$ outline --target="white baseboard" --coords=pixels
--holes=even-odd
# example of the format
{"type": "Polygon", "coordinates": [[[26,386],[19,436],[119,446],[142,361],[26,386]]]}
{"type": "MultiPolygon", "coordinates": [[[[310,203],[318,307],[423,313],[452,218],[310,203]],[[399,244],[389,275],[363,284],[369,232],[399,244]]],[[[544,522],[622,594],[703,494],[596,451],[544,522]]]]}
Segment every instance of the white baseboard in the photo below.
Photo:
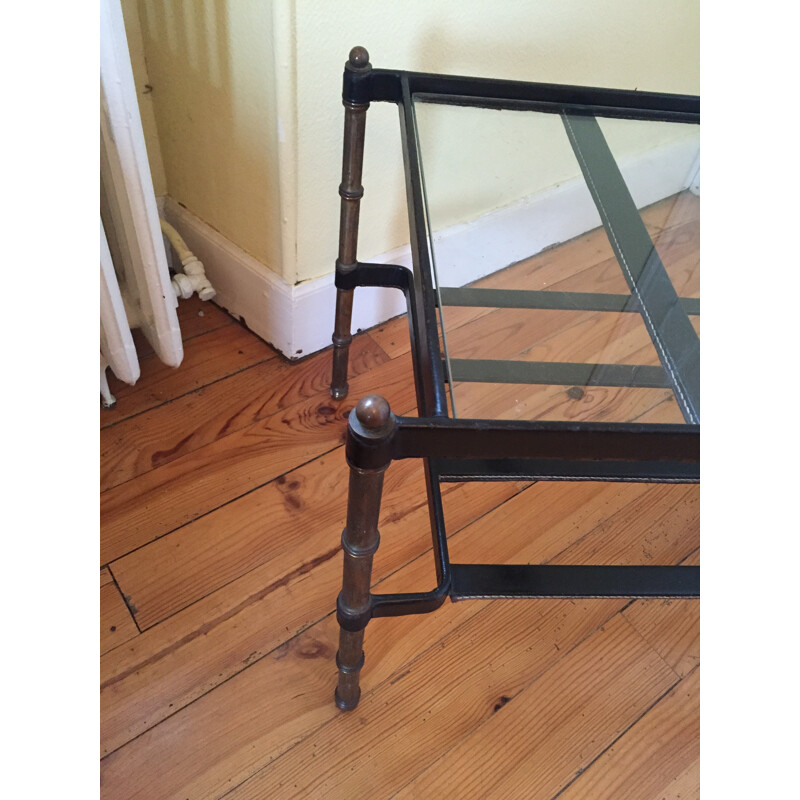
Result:
{"type": "MultiPolygon", "coordinates": [[[[241,321],[251,330],[293,361],[330,346],[334,320],[335,290],[333,274],[292,286],[168,196],[164,203],[164,217],[177,229],[195,255],[203,262],[207,276],[217,291],[215,302],[241,321]]],[[[406,311],[404,295],[395,289],[360,288],[356,294],[353,315],[353,329],[366,329],[406,311]]],[[[410,263],[410,250],[406,261],[410,263]]]]}
{"type": "MultiPolygon", "coordinates": [[[[602,225],[600,217],[583,178],[579,177],[562,184],[552,187],[516,203],[490,212],[470,222],[448,228],[433,235],[437,274],[442,286],[462,286],[602,225]]],[[[619,166],[633,199],[639,209],[686,189],[699,167],[697,142],[689,140],[679,142],[620,161],[619,166]]]]}
{"type": "MultiPolygon", "coordinates": [[[[165,217],[180,233],[206,268],[206,273],[218,293],[215,302],[244,322],[246,326],[290,359],[297,359],[330,346],[336,293],[332,274],[292,286],[173,200],[167,197],[164,206],[165,217]]],[[[437,273],[443,286],[461,286],[601,225],[599,217],[582,178],[553,187],[534,196],[434,234],[437,273]]],[[[648,205],[685,189],[696,173],[697,145],[693,142],[681,142],[621,162],[620,167],[638,206],[648,205]]],[[[406,311],[404,295],[395,289],[359,288],[354,297],[352,330],[368,329],[406,311]]],[[[407,245],[364,261],[412,266],[410,249],[407,245]]]]}

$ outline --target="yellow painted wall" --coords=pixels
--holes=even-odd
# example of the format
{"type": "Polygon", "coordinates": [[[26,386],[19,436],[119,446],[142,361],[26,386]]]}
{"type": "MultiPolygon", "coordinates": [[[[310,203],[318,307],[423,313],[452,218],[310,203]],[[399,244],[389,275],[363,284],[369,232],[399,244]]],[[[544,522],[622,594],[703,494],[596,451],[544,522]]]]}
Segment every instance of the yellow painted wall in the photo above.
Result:
{"type": "MultiPolygon", "coordinates": [[[[614,0],[605,3],[594,0],[501,0],[490,4],[482,0],[405,0],[401,3],[355,0],[345,3],[329,3],[324,0],[297,0],[297,37],[298,129],[303,132],[298,145],[298,226],[297,279],[313,278],[331,270],[336,249],[341,138],[340,73],[350,47],[358,43],[368,48],[373,66],[455,74],[696,94],[699,90],[699,8],[696,0],[614,0]],[[314,236],[303,235],[312,228],[314,236]]],[[[409,242],[398,118],[395,107],[377,103],[368,110],[359,255],[363,260],[409,242]]],[[[468,126],[462,129],[464,170],[468,169],[471,144],[481,131],[468,126]]],[[[504,167],[511,172],[519,157],[519,147],[509,146],[504,167]]],[[[458,162],[459,139],[454,137],[449,156],[458,162]]],[[[444,225],[461,220],[441,220],[444,225]]]]}
{"type": "MultiPolygon", "coordinates": [[[[146,59],[169,194],[292,284],[332,272],[337,249],[342,137],[341,72],[351,46],[358,44],[368,47],[373,65],[422,71],[684,93],[699,93],[699,0],[496,0],[346,0],[138,0],[146,59]]],[[[368,111],[359,256],[364,260],[409,242],[397,108],[377,103],[368,111]]],[[[466,161],[478,132],[471,129],[447,150],[451,164],[466,161]]],[[[450,224],[476,212],[475,206],[464,206],[441,221],[450,224]]],[[[493,207],[514,200],[510,187],[487,201],[493,207]]],[[[510,146],[503,167],[511,174],[520,153],[510,146]]]]}
{"type": "MultiPolygon", "coordinates": [[[[560,115],[546,113],[490,109],[415,102],[415,112],[430,225],[434,232],[473,220],[491,211],[533,198],[548,190],[572,181],[580,183],[580,191],[588,200],[589,192],[560,115]]],[[[699,144],[698,125],[616,119],[600,119],[600,126],[612,152],[621,166],[627,160],[650,151],[657,151],[683,141],[699,144]]],[[[674,169],[686,168],[681,164],[674,169]]]]}
{"type": "MultiPolygon", "coordinates": [[[[150,85],[169,195],[272,270],[282,274],[278,172],[278,133],[275,110],[276,106],[272,3],[256,0],[138,0],[138,6],[150,85]]],[[[293,271],[283,277],[293,281],[293,271]]]]}

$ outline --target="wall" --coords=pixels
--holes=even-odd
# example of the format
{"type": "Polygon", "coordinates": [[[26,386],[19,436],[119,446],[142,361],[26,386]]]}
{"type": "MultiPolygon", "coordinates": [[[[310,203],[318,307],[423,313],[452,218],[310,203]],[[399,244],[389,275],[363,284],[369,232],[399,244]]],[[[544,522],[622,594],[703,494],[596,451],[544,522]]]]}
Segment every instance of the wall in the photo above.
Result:
{"type": "MultiPolygon", "coordinates": [[[[500,0],[491,4],[481,0],[347,0],[123,0],[138,9],[147,80],[153,88],[141,101],[152,105],[158,133],[146,128],[149,144],[163,156],[168,218],[192,240],[218,290],[218,301],[292,358],[327,345],[332,324],[332,274],[337,250],[342,146],[341,74],[349,50],[356,44],[368,47],[375,67],[693,94],[699,93],[699,0],[610,0],[601,4],[587,0],[500,0]]],[[[577,165],[564,138],[544,163],[533,150],[519,147],[532,123],[529,115],[499,126],[496,112],[433,108],[424,121],[423,136],[435,135],[425,171],[433,192],[439,192],[434,228],[458,232],[460,224],[516,203],[577,176],[577,165]],[[465,124],[451,114],[456,111],[483,115],[465,124]]],[[[376,103],[368,111],[359,256],[364,261],[382,256],[406,264],[409,238],[397,107],[376,103]]],[[[353,325],[366,327],[401,311],[394,293],[362,289],[353,325]]],[[[630,154],[642,149],[640,136],[622,132],[612,144],[630,154]]],[[[457,236],[450,235],[455,268],[461,259],[457,236]]],[[[564,215],[551,203],[550,216],[564,215]]],[[[560,123],[551,117],[543,129],[560,123]]]]}
{"type": "MultiPolygon", "coordinates": [[[[650,0],[646,3],[627,0],[599,3],[588,0],[534,0],[487,3],[483,0],[406,0],[402,3],[355,0],[345,3],[329,3],[322,0],[297,0],[296,15],[298,111],[298,219],[297,280],[314,278],[332,270],[336,247],[341,139],[340,73],[350,47],[358,43],[368,48],[373,66],[446,73],[695,94],[699,93],[699,7],[694,0],[650,0]]],[[[397,110],[392,106],[377,103],[368,112],[359,257],[366,260],[408,241],[397,110]]],[[[506,166],[518,158],[518,148],[507,149],[506,166]]]]}
{"type": "MultiPolygon", "coordinates": [[[[431,229],[435,232],[473,220],[491,211],[535,198],[571,181],[580,185],[576,189],[589,197],[578,161],[571,146],[561,117],[556,114],[463,107],[421,102],[415,102],[415,110],[431,229]]],[[[612,152],[620,164],[648,152],[663,153],[667,159],[682,141],[697,151],[699,130],[696,125],[617,119],[600,119],[600,126],[612,152]]],[[[688,164],[673,163],[673,169],[687,171],[695,157],[692,152],[688,164]]],[[[598,214],[596,226],[601,224],[598,214]]]]}
{"type": "Polygon", "coordinates": [[[272,4],[253,0],[139,0],[138,6],[150,85],[169,195],[260,262],[292,282],[294,278],[291,260],[285,266],[281,253],[281,239],[276,92],[272,4]]]}

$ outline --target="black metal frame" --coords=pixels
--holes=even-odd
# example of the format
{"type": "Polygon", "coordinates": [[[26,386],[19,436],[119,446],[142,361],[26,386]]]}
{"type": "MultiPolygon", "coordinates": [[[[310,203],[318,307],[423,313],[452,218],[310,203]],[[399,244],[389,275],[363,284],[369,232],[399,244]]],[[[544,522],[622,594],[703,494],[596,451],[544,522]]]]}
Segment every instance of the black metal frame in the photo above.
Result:
{"type": "Polygon", "coordinates": [[[371,617],[424,613],[437,609],[447,597],[699,597],[699,567],[645,567],[464,565],[450,564],[439,484],[443,481],[486,480],[595,480],[690,483],[699,481],[699,344],[686,314],[699,313],[699,302],[678,299],[593,117],[597,116],[699,123],[699,97],[423,74],[371,68],[365,49],[354,48],[344,74],[345,135],[340,252],[336,270],[337,308],[332,396],[345,396],[352,293],[357,286],[395,287],[406,294],[419,418],[395,417],[382,397],[366,397],[349,418],[346,451],[351,477],[347,527],[343,533],[345,556],[343,590],[336,604],[342,635],[337,661],[340,678],[335,698],[341,709],[353,709],[359,700],[358,673],[363,663],[362,634],[371,617]],[[413,101],[414,97],[441,103],[511,109],[529,109],[561,115],[620,263],[629,258],[645,268],[626,270],[632,296],[478,290],[443,290],[455,304],[484,305],[483,299],[518,307],[551,307],[641,312],[664,368],[609,365],[527,365],[509,379],[557,384],[587,382],[586,367],[593,370],[587,381],[607,385],[670,386],[677,392],[687,425],[676,425],[460,420],[449,418],[445,385],[448,380],[509,380],[507,362],[480,362],[481,368],[455,363],[458,374],[447,375],[437,335],[437,294],[433,284],[413,101]],[[365,110],[376,100],[399,104],[414,269],[363,263],[355,259],[365,110]],[[381,489],[366,486],[395,459],[422,458],[425,466],[437,584],[429,593],[372,594],[369,590],[372,556],[378,543],[377,520],[381,489]]]}

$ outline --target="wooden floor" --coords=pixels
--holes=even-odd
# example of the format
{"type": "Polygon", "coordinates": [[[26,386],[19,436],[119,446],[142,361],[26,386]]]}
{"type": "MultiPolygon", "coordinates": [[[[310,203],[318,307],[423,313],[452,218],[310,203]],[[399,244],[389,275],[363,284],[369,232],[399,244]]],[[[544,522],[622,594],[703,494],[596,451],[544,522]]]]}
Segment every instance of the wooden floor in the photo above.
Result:
{"type": "MultiPolygon", "coordinates": [[[[339,403],[328,396],[330,351],[293,366],[215,306],[191,300],[179,306],[186,356],[179,370],[168,369],[151,354],[143,358],[141,380],[132,388],[113,383],[118,406],[101,414],[101,797],[111,798],[484,798],[685,800],[699,795],[699,601],[449,601],[432,615],[374,620],[366,630],[362,701],[355,712],[341,714],[333,704],[337,634],[333,603],[339,590],[347,472],[342,445],[348,412],[362,395],[379,390],[398,413],[416,414],[406,322],[403,317],[353,338],[349,397],[339,403]]],[[[699,564],[699,493],[698,486],[522,482],[447,484],[443,501],[454,562],[699,564]]],[[[402,461],[387,470],[374,579],[382,591],[430,590],[435,582],[421,464],[402,461]]],[[[663,391],[631,398],[616,390],[555,388],[509,398],[502,416],[539,415],[552,418],[675,420],[675,402],[663,391]]],[[[599,230],[537,256],[485,283],[620,292],[605,238],[599,230]]],[[[479,358],[499,327],[506,346],[525,359],[563,351],[564,330],[524,337],[524,324],[541,325],[538,312],[516,313],[509,328],[507,310],[452,309],[450,345],[479,358]]],[[[649,209],[648,223],[660,249],[679,248],[665,263],[685,296],[697,295],[697,249],[685,249],[699,216],[695,198],[681,196],[649,209]]],[[[647,342],[623,320],[603,328],[580,358],[648,364],[647,342]]],[[[466,386],[463,402],[471,415],[497,406],[497,387],[466,386]]],[[[594,322],[570,318],[564,328],[594,322]]]]}

